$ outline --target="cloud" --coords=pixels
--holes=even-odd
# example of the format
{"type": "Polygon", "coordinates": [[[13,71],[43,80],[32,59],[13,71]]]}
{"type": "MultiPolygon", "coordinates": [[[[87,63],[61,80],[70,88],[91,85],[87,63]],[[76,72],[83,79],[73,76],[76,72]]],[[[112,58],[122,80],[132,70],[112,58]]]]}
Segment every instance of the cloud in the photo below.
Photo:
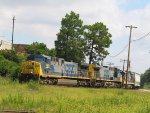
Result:
{"type": "MultiPolygon", "coordinates": [[[[150,22],[149,24],[150,17],[149,13],[150,7],[150,2],[143,2],[142,0],[138,0],[138,4],[132,7],[136,0],[131,1],[129,0],[91,0],[54,0],[56,1],[48,0],[20,0],[22,1],[14,0],[0,0],[0,14],[1,18],[0,25],[0,35],[4,35],[6,40],[11,40],[12,18],[15,14],[16,18],[15,25],[15,42],[20,43],[32,43],[33,41],[37,41],[46,43],[49,48],[54,47],[54,42],[57,38],[56,35],[59,31],[61,22],[61,20],[65,15],[71,11],[75,11],[75,12],[80,14],[80,18],[83,20],[84,24],[93,24],[96,22],[103,22],[109,29],[110,34],[111,32],[112,36],[113,43],[109,49],[111,55],[117,54],[128,42],[129,33],[129,29],[125,28],[126,25],[134,25],[138,27],[137,29],[133,29],[132,35],[132,39],[136,39],[148,32],[149,32],[150,28],[150,22]],[[142,6],[139,5],[141,1],[142,6]],[[130,8],[127,7],[130,5],[130,8]]],[[[142,72],[149,66],[147,62],[150,62],[143,59],[148,59],[148,53],[146,53],[149,48],[148,43],[150,40],[150,38],[146,38],[132,45],[132,52],[131,57],[133,66],[132,67],[134,71],[142,72]],[[146,64],[148,65],[143,65],[146,64]]],[[[127,54],[127,48],[126,51],[117,57],[115,58],[107,58],[106,61],[113,61],[117,65],[123,65],[119,61],[120,58],[125,58],[126,60],[127,54]]]]}

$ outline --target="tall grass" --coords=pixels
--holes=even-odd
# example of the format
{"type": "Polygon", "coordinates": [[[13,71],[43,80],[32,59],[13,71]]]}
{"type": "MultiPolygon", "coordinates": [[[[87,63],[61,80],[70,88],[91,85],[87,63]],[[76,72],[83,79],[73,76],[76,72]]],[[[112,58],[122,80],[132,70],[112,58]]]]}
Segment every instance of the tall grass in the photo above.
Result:
{"type": "Polygon", "coordinates": [[[20,84],[16,82],[10,82],[3,80],[2,84],[0,78],[0,110],[32,110],[36,111],[38,113],[149,113],[150,111],[150,93],[146,92],[141,92],[137,90],[111,89],[107,88],[107,89],[103,88],[99,89],[100,88],[84,88],[66,87],[58,86],[40,85],[34,82],[30,82],[25,84],[20,84]]]}

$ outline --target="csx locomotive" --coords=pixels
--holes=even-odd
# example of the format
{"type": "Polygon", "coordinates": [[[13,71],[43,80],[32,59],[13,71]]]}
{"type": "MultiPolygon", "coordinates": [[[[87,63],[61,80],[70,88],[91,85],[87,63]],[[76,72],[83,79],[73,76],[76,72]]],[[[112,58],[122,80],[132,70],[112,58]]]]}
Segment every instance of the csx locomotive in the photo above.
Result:
{"type": "MultiPolygon", "coordinates": [[[[60,58],[52,57],[44,55],[38,54],[34,54],[36,55],[30,55],[26,58],[28,59],[22,63],[21,70],[21,75],[19,78],[19,82],[28,81],[31,79],[37,79],[40,83],[53,84],[57,84],[59,79],[65,79],[76,80],[78,86],[85,86],[104,87],[124,87],[125,81],[125,72],[124,72],[119,69],[114,67],[102,66],[98,66],[93,64],[89,64],[83,63],[79,65],[77,64],[79,63],[65,61],[64,59],[60,58]]],[[[136,73],[130,72],[128,74],[128,83],[127,81],[128,86],[133,88],[138,87],[140,87],[140,75],[136,73]]]]}

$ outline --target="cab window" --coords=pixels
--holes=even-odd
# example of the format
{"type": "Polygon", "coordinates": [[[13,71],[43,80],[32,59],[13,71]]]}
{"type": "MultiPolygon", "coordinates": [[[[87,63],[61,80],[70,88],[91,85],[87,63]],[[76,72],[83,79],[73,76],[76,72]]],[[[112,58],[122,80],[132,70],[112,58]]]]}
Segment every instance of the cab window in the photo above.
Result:
{"type": "Polygon", "coordinates": [[[43,58],[37,57],[36,56],[35,61],[42,62],[43,60],[43,58]]]}
{"type": "Polygon", "coordinates": [[[45,58],[45,62],[48,63],[50,63],[50,59],[45,58]]]}

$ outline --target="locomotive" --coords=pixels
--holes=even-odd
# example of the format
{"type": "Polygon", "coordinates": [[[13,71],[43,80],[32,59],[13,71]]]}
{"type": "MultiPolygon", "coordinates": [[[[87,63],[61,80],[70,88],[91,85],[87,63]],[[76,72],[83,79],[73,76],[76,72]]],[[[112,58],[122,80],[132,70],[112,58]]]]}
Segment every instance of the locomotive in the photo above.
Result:
{"type": "MultiPolygon", "coordinates": [[[[37,80],[41,83],[46,84],[57,84],[59,79],[63,79],[76,80],[77,86],[83,86],[102,87],[124,87],[125,85],[125,74],[126,76],[125,72],[117,68],[113,67],[103,66],[99,66],[94,64],[90,64],[82,63],[80,65],[77,63],[71,61],[71,62],[66,61],[62,58],[53,57],[40,54],[33,54],[35,55],[30,55],[26,58],[28,59],[22,63],[21,68],[21,74],[19,78],[20,83],[21,82],[28,81],[31,79],[37,80]]],[[[140,87],[140,75],[136,73],[132,72],[128,72],[128,79],[127,83],[128,87],[135,88],[140,87]]]]}

